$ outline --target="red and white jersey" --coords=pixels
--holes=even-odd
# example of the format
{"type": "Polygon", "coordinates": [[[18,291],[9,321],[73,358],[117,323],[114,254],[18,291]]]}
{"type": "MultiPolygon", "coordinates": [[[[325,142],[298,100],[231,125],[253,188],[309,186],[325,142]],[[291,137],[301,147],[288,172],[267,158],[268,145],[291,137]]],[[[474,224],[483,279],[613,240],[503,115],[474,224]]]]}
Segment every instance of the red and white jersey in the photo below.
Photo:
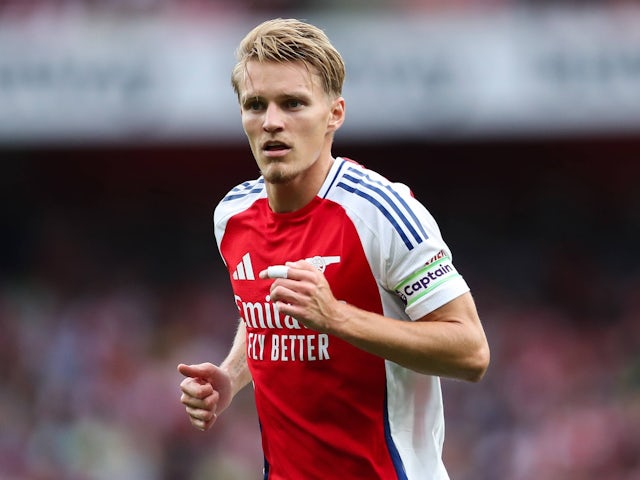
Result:
{"type": "Polygon", "coordinates": [[[338,338],[307,329],[294,318],[280,314],[268,298],[272,280],[260,280],[257,273],[271,265],[306,259],[323,271],[336,298],[363,309],[408,322],[417,319],[470,290],[452,264],[451,255],[432,216],[405,185],[390,182],[382,176],[351,161],[337,157],[318,195],[306,207],[291,213],[275,213],[269,208],[263,178],[246,182],[232,189],[217,206],[214,215],[216,241],[230,276],[238,310],[247,327],[246,354],[253,380],[265,462],[265,480],[311,480],[339,476],[342,480],[403,479],[449,479],[441,459],[444,434],[443,407],[439,378],[417,373],[363,351],[338,338]]]}

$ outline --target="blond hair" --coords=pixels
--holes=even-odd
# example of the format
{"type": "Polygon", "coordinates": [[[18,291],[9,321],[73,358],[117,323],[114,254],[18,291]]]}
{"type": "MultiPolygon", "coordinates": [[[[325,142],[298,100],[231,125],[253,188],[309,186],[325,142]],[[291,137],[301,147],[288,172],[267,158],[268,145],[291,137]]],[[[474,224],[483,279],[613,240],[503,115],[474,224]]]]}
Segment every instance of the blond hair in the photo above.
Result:
{"type": "Polygon", "coordinates": [[[241,42],[236,53],[237,63],[232,72],[231,82],[234,90],[239,98],[240,94],[239,89],[246,73],[247,62],[254,60],[260,62],[275,61],[280,63],[302,61],[308,68],[313,66],[319,76],[325,93],[337,97],[341,95],[345,74],[345,66],[342,57],[322,30],[315,26],[299,20],[278,18],[266,21],[257,26],[249,32],[241,42]]]}

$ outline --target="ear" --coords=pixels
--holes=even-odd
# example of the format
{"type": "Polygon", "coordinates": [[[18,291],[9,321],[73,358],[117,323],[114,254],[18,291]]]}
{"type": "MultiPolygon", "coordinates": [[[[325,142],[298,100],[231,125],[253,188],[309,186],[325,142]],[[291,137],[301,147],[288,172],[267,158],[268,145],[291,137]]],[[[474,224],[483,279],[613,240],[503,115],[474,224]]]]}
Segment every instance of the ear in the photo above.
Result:
{"type": "Polygon", "coordinates": [[[345,101],[343,97],[339,97],[333,100],[328,123],[328,130],[333,132],[339,129],[343,123],[345,118],[345,101]]]}

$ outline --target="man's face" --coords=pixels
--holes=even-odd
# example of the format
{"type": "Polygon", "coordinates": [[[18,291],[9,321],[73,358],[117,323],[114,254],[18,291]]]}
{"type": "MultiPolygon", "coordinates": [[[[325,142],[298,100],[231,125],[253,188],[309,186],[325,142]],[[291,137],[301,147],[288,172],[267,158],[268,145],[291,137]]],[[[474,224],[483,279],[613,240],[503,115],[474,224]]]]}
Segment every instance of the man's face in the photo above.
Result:
{"type": "Polygon", "coordinates": [[[272,183],[284,183],[292,180],[312,167],[322,155],[330,156],[332,133],[342,124],[343,110],[343,99],[332,99],[323,90],[319,77],[302,62],[293,62],[283,63],[250,61],[247,65],[247,74],[240,86],[240,102],[242,123],[258,166],[266,181],[272,183]]]}

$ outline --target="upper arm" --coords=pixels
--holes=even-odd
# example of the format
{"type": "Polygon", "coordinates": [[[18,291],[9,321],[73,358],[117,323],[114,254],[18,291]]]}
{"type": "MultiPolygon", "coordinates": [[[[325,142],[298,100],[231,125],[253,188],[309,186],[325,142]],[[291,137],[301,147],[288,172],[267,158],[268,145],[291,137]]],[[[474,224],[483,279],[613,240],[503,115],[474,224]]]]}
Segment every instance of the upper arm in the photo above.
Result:
{"type": "Polygon", "coordinates": [[[478,312],[471,293],[467,291],[444,304],[438,308],[416,320],[417,321],[431,321],[454,322],[476,328],[482,328],[478,312]]]}

